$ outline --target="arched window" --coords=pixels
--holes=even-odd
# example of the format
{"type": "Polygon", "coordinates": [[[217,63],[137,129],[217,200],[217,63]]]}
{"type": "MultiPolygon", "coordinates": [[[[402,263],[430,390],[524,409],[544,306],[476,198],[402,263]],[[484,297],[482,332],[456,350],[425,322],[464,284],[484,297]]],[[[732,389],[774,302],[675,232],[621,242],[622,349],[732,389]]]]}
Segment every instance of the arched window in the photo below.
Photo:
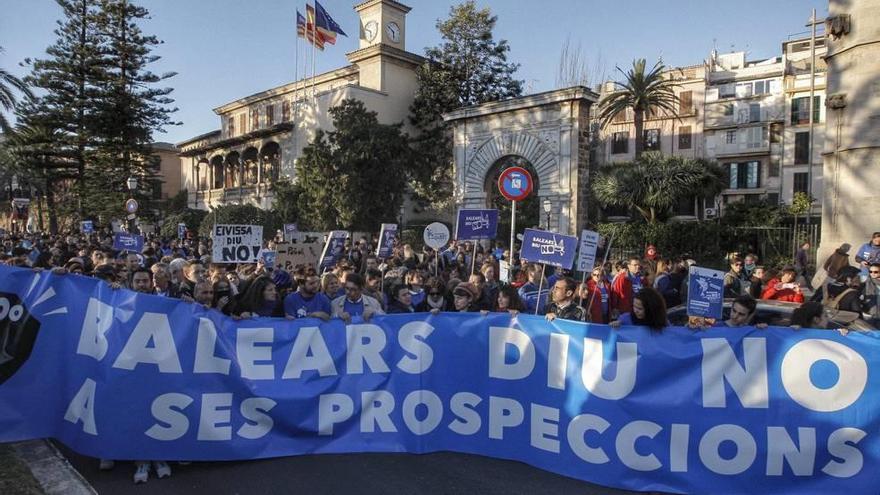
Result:
{"type": "Polygon", "coordinates": [[[273,182],[278,180],[280,172],[280,165],[281,155],[280,146],[275,142],[270,142],[263,146],[260,153],[262,167],[261,182],[273,182]]]}
{"type": "Polygon", "coordinates": [[[256,148],[252,147],[246,149],[243,154],[242,158],[244,173],[244,183],[248,185],[258,184],[258,174],[259,166],[258,153],[256,148]]]}

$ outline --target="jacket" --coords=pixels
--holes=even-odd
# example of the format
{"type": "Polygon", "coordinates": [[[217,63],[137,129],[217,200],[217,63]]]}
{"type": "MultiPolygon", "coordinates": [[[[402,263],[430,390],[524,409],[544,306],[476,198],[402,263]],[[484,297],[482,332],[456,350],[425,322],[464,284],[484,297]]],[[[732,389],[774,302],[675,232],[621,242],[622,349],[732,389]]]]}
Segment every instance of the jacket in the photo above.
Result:
{"type": "Polygon", "coordinates": [[[793,289],[788,288],[776,290],[777,284],[781,284],[781,280],[778,278],[774,278],[769,281],[762,295],[762,299],[767,300],[773,300],[802,303],[805,299],[803,293],[797,292],[793,289]]]}
{"type": "MultiPolygon", "coordinates": [[[[617,275],[612,282],[611,286],[610,303],[610,309],[617,309],[619,313],[626,313],[631,311],[632,307],[632,302],[634,294],[633,283],[629,276],[629,272],[624,272],[617,275]]],[[[647,281],[643,277],[639,277],[643,287],[648,287],[647,281]]]]}
{"type": "MultiPolygon", "coordinates": [[[[364,307],[364,312],[369,311],[374,314],[385,314],[378,301],[374,298],[363,293],[362,296],[364,307]]],[[[331,317],[338,318],[345,312],[344,307],[346,296],[341,296],[332,300],[331,305],[331,317]]]]}

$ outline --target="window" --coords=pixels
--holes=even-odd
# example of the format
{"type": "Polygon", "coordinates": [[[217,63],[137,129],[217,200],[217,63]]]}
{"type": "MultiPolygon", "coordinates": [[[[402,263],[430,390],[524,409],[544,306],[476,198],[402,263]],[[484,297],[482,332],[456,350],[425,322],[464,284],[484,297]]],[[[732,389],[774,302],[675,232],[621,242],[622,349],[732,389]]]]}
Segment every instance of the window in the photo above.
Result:
{"type": "Polygon", "coordinates": [[[797,132],[795,135],[795,157],[794,164],[806,164],[809,160],[809,132],[797,132]]]}
{"type": "Polygon", "coordinates": [[[780,143],[782,140],[782,135],[783,127],[781,123],[775,123],[770,125],[770,143],[780,143]]]}
{"type": "Polygon", "coordinates": [[[731,103],[726,103],[728,104],[724,104],[723,111],[723,115],[727,116],[731,116],[734,115],[734,105],[731,103]]]}
{"type": "Polygon", "coordinates": [[[679,128],[679,132],[678,145],[679,149],[691,149],[691,126],[682,126],[679,128]]]}
{"type": "Polygon", "coordinates": [[[770,81],[755,81],[754,84],[753,94],[758,95],[765,94],[769,93],[769,85],[770,81]]]}
{"type": "Polygon", "coordinates": [[[759,148],[763,147],[766,139],[766,133],[767,135],[766,127],[760,126],[758,127],[751,127],[746,130],[747,142],[748,148],[759,148]]]}
{"type": "Polygon", "coordinates": [[[285,100],[282,103],[282,122],[286,122],[290,121],[290,110],[289,101],[285,100]]]}
{"type": "Polygon", "coordinates": [[[275,124],[274,113],[274,105],[270,104],[271,105],[266,106],[266,120],[267,126],[271,127],[275,124]]]}
{"type": "Polygon", "coordinates": [[[736,144],[737,140],[736,138],[737,136],[737,131],[735,130],[727,130],[725,134],[725,140],[726,144],[736,144]]]}
{"type": "Polygon", "coordinates": [[[760,104],[754,103],[749,105],[749,122],[761,122],[761,111],[760,104]]]}
{"type": "Polygon", "coordinates": [[[628,132],[613,132],[612,150],[612,154],[623,154],[628,153],[628,147],[629,137],[628,132]]]}
{"type": "Polygon", "coordinates": [[[246,123],[246,114],[243,113],[239,115],[239,128],[241,133],[243,134],[247,132],[246,123]]]}
{"type": "Polygon", "coordinates": [[[778,157],[771,157],[769,164],[768,171],[768,177],[779,177],[780,169],[780,163],[778,157]]]}
{"type": "Polygon", "coordinates": [[[643,134],[644,144],[644,151],[660,151],[660,129],[646,129],[643,134]]]}
{"type": "MultiPolygon", "coordinates": [[[[809,123],[809,97],[800,97],[791,99],[791,124],[793,125],[809,123]]],[[[813,121],[817,123],[820,121],[820,110],[821,96],[814,96],[813,117],[813,121]]]]}
{"type": "Polygon", "coordinates": [[[259,114],[259,110],[257,109],[252,109],[251,112],[251,130],[256,130],[260,128],[259,114]]]}
{"type": "Polygon", "coordinates": [[[235,134],[235,122],[233,117],[229,117],[227,120],[227,137],[233,137],[235,134]]]}
{"type": "Polygon", "coordinates": [[[801,192],[806,193],[808,192],[808,173],[805,172],[801,173],[794,173],[793,193],[797,193],[801,192]]]}
{"type": "Polygon", "coordinates": [[[731,83],[732,84],[726,84],[719,87],[719,98],[733,97],[736,93],[735,89],[735,85],[731,83]]]}
{"type": "Polygon", "coordinates": [[[752,189],[760,187],[760,161],[748,161],[750,162],[728,163],[728,174],[729,180],[728,185],[729,189],[752,189]]]}
{"type": "Polygon", "coordinates": [[[692,112],[692,108],[693,104],[692,99],[692,91],[684,91],[679,94],[679,114],[688,114],[692,112]]]}

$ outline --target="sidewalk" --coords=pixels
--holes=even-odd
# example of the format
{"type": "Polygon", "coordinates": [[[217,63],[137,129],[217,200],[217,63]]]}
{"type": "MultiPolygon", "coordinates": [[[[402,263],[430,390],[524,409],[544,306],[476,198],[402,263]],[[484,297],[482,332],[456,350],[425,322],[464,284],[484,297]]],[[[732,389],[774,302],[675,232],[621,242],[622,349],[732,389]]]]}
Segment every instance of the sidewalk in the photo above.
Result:
{"type": "Polygon", "coordinates": [[[0,444],[0,493],[7,495],[93,495],[97,493],[91,486],[70,464],[56,448],[47,440],[33,440],[7,444],[0,444]]]}

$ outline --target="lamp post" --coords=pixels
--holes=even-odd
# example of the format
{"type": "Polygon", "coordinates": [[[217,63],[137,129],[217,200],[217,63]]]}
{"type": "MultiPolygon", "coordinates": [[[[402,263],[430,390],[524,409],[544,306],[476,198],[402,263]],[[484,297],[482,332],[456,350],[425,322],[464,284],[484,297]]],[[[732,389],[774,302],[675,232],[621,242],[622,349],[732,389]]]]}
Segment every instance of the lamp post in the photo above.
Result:
{"type": "MultiPolygon", "coordinates": [[[[127,180],[127,185],[130,195],[130,201],[134,201],[134,194],[137,188],[137,177],[130,176],[127,180]]],[[[128,215],[129,229],[129,233],[137,233],[136,222],[136,213],[131,211],[128,215]]],[[[136,212],[136,205],[135,210],[136,212]]]]}
{"type": "Polygon", "coordinates": [[[552,207],[552,202],[548,199],[544,199],[543,204],[542,202],[543,209],[546,215],[546,230],[550,231],[550,214],[552,207]]]}

